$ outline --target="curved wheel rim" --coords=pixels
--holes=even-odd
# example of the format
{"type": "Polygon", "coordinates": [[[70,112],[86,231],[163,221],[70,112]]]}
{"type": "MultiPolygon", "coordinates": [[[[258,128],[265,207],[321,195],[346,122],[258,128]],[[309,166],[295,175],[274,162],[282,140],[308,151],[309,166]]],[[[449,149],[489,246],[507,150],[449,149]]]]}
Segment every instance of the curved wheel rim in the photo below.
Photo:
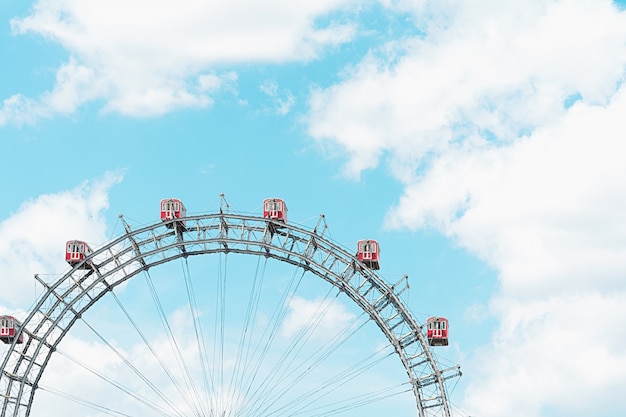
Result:
{"type": "Polygon", "coordinates": [[[125,234],[94,251],[90,256],[52,284],[44,284],[47,289],[23,322],[23,328],[28,337],[23,345],[13,344],[3,360],[0,377],[0,390],[3,394],[2,416],[28,416],[36,390],[43,373],[58,345],[79,317],[112,289],[140,273],[154,267],[180,258],[217,253],[238,253],[272,258],[307,270],[341,290],[361,309],[366,312],[393,346],[408,376],[416,402],[419,416],[451,416],[444,381],[461,375],[459,368],[439,369],[420,326],[401,301],[394,287],[387,284],[375,273],[357,261],[354,256],[316,231],[259,217],[227,213],[213,213],[184,218],[187,227],[181,227],[180,220],[160,222],[135,230],[127,226],[125,234]]]}

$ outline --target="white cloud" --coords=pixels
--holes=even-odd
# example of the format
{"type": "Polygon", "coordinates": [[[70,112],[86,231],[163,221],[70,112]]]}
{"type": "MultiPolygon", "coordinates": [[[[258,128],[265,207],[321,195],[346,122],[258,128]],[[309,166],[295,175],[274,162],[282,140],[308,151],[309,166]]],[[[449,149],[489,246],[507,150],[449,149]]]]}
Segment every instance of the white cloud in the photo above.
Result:
{"type": "Polygon", "coordinates": [[[564,118],[509,147],[451,154],[436,161],[424,179],[410,187],[397,210],[390,215],[405,224],[437,224],[439,228],[500,271],[501,293],[492,300],[492,314],[501,320],[495,345],[476,354],[475,358],[481,366],[475,368],[476,380],[484,381],[469,390],[468,399],[474,410],[486,415],[500,416],[505,410],[519,410],[520,416],[549,415],[541,408],[547,406],[569,415],[601,414],[610,410],[625,410],[615,398],[615,389],[626,384],[626,355],[618,347],[626,343],[624,298],[626,294],[626,197],[626,170],[621,157],[626,126],[623,115],[626,110],[626,88],[622,88],[607,108],[577,103],[564,118]]]}
{"type": "Polygon", "coordinates": [[[64,256],[65,241],[76,239],[83,240],[95,246],[106,240],[106,224],[102,214],[108,207],[108,189],[121,180],[121,175],[110,173],[98,180],[85,182],[72,190],[53,194],[45,194],[23,204],[18,211],[0,223],[0,276],[12,285],[3,285],[1,302],[15,308],[27,308],[35,299],[35,285],[34,274],[41,274],[44,280],[49,279],[49,274],[59,274],[68,268],[64,256]]]}
{"type": "Polygon", "coordinates": [[[56,79],[56,84],[54,90],[44,95],[41,102],[46,104],[50,113],[69,114],[75,112],[77,108],[85,102],[101,96],[107,89],[107,85],[98,78],[94,70],[84,65],[78,64],[75,59],[71,59],[68,63],[60,67],[57,72],[56,79]]]}
{"type": "Polygon", "coordinates": [[[501,272],[503,294],[557,294],[575,283],[577,290],[591,290],[600,285],[604,288],[624,288],[623,273],[626,269],[626,197],[620,190],[626,189],[626,168],[621,157],[622,140],[626,127],[623,115],[626,110],[626,88],[622,88],[608,107],[576,104],[564,117],[509,146],[501,147],[488,146],[471,148],[460,146],[433,161],[431,168],[424,177],[408,186],[398,205],[387,217],[392,227],[413,227],[434,226],[446,232],[501,272]]]}
{"type": "MultiPolygon", "coordinates": [[[[178,410],[189,412],[188,405],[170,379],[166,376],[160,363],[145,343],[130,345],[124,341],[112,342],[114,349],[99,341],[88,341],[68,334],[53,357],[41,379],[36,401],[33,402],[33,413],[41,413],[45,410],[45,414],[51,416],[82,415],[90,409],[82,404],[89,403],[111,410],[144,415],[150,407],[169,408],[142,379],[147,379],[164,395],[180,400],[175,403],[178,410]]],[[[161,360],[169,361],[166,365],[169,371],[173,371],[173,379],[182,384],[183,378],[175,371],[179,369],[167,340],[151,340],[151,348],[157,352],[161,360]]],[[[189,358],[196,357],[189,354],[189,358]]]]}
{"type": "Polygon", "coordinates": [[[289,311],[282,324],[281,333],[284,338],[292,338],[301,331],[307,337],[331,339],[344,329],[349,322],[354,319],[354,315],[347,310],[343,305],[337,302],[333,301],[319,299],[313,300],[308,300],[302,297],[296,296],[289,300],[288,305],[289,311]]]}
{"type": "Polygon", "coordinates": [[[288,90],[279,90],[278,84],[272,81],[266,80],[260,87],[260,91],[266,95],[271,99],[273,107],[272,111],[279,115],[284,115],[288,113],[296,102],[294,95],[288,90]]]}
{"type": "Polygon", "coordinates": [[[224,89],[235,91],[236,89],[236,84],[238,79],[238,75],[234,72],[230,71],[221,76],[213,73],[200,75],[198,78],[198,82],[200,86],[201,91],[215,92],[224,89]]]}
{"type": "Polygon", "coordinates": [[[494,303],[494,314],[501,314],[501,327],[492,344],[465,367],[465,371],[477,375],[467,392],[467,409],[476,415],[521,417],[551,415],[547,410],[556,410],[558,415],[580,416],[593,415],[614,415],[625,411],[619,394],[626,380],[626,357],[622,348],[625,340],[626,321],[624,311],[626,292],[622,291],[611,295],[589,294],[553,298],[521,304],[514,299],[501,299],[494,303]]]}
{"type": "Polygon", "coordinates": [[[437,30],[425,37],[394,43],[378,52],[371,54],[347,73],[343,83],[316,91],[312,96],[308,130],[313,137],[339,143],[350,152],[345,174],[357,178],[363,170],[376,167],[381,156],[388,152],[395,174],[403,181],[411,181],[415,167],[447,148],[448,144],[472,134],[490,134],[509,141],[565,113],[564,99],[578,92],[587,103],[604,105],[622,77],[626,58],[624,14],[611,7],[611,3],[581,0],[576,2],[507,2],[505,6],[491,8],[466,2],[457,5],[446,30],[437,30]]]}
{"type": "Polygon", "coordinates": [[[492,343],[474,352],[465,369],[466,409],[481,416],[614,415],[626,410],[619,400],[626,378],[626,353],[618,347],[626,344],[624,299],[626,290],[626,166],[623,162],[626,106],[626,14],[608,1],[577,1],[445,2],[435,11],[424,3],[397,2],[391,5],[415,12],[415,21],[427,34],[372,54],[347,72],[343,82],[312,94],[309,133],[323,143],[349,151],[344,173],[354,178],[384,161],[406,190],[386,218],[387,226],[397,228],[435,228],[488,263],[499,273],[500,292],[491,299],[488,312],[500,321],[492,343]],[[568,100],[579,97],[573,105],[568,100]]]}
{"type": "MultiPolygon", "coordinates": [[[[13,34],[35,33],[59,44],[69,52],[70,60],[58,69],[56,87],[36,100],[39,108],[46,109],[45,115],[72,113],[83,103],[98,100],[105,102],[104,110],[135,116],[155,116],[177,108],[202,107],[212,103],[201,75],[214,67],[245,62],[271,62],[306,61],[315,59],[325,48],[349,41],[354,35],[354,27],[332,21],[319,28],[316,21],[355,2],[351,0],[332,0],[298,3],[281,0],[254,2],[246,0],[212,2],[185,0],[175,3],[163,0],[103,1],[82,2],[74,0],[53,1],[41,0],[36,2],[30,15],[11,20],[13,34]],[[200,75],[199,86],[193,81],[200,75]]],[[[17,107],[6,104],[0,112],[0,124],[27,122],[17,107]]]]}
{"type": "MultiPolygon", "coordinates": [[[[153,306],[143,305],[132,314],[132,318],[150,342],[150,347],[142,341],[116,308],[108,310],[105,296],[95,308],[82,316],[98,331],[98,338],[85,328],[80,320],[65,338],[47,368],[40,384],[33,411],[50,410],[46,416],[80,415],[86,408],[48,393],[51,388],[132,416],[145,414],[147,408],[99,376],[104,376],[134,393],[150,399],[159,407],[163,403],[124,361],[132,364],[145,379],[171,398],[177,398],[176,406],[183,415],[195,414],[194,407],[211,407],[211,413],[222,413],[232,409],[244,412],[265,407],[259,392],[276,401],[271,407],[288,406],[307,386],[320,390],[320,380],[326,380],[329,372],[336,372],[349,366],[344,363],[334,364],[330,358],[309,365],[325,369],[327,373],[320,371],[321,376],[304,372],[300,363],[291,363],[283,353],[279,344],[266,351],[261,342],[266,336],[259,333],[245,352],[237,350],[242,348],[238,326],[226,326],[225,344],[221,347],[213,340],[218,324],[209,313],[205,324],[205,362],[200,357],[193,323],[189,318],[189,306],[180,306],[168,314],[168,325],[172,330],[177,346],[173,345],[156,318],[148,316],[153,306]],[[99,337],[107,339],[122,356],[123,360],[111,349],[100,342],[99,337]],[[232,384],[233,372],[237,372],[242,384],[232,384]],[[280,368],[283,380],[272,380],[280,368]],[[209,380],[204,380],[203,367],[207,367],[209,380]],[[197,392],[190,388],[190,377],[197,392]],[[205,383],[211,387],[205,391],[205,383]],[[77,365],[77,361],[87,366],[77,365]]],[[[330,307],[310,342],[317,347],[340,329],[351,316],[340,304],[308,300],[298,297],[290,303],[291,312],[286,336],[296,341],[295,334],[325,307],[330,307]]],[[[359,381],[336,388],[337,393],[363,394],[362,390],[353,391],[362,383],[366,391],[379,386],[379,379],[373,382],[359,381]]],[[[320,397],[321,401],[318,406],[330,406],[334,391],[320,397]]],[[[131,302],[137,304],[136,298],[130,297],[131,302]]]]}
{"type": "Polygon", "coordinates": [[[20,94],[16,94],[4,100],[0,109],[0,126],[3,126],[9,123],[12,123],[18,126],[26,124],[31,124],[39,118],[47,115],[47,111],[39,103],[20,94]]]}

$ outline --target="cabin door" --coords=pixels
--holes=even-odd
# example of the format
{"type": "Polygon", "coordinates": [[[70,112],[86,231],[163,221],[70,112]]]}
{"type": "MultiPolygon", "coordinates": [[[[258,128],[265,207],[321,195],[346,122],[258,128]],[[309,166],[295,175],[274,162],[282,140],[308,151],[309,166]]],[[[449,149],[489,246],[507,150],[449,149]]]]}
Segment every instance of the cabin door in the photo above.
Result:
{"type": "Polygon", "coordinates": [[[72,245],[71,251],[70,254],[70,260],[76,261],[80,261],[83,250],[80,245],[72,245]]]}
{"type": "Polygon", "coordinates": [[[432,325],[432,338],[442,338],[443,334],[442,333],[442,323],[440,322],[433,322],[432,325]]]}
{"type": "Polygon", "coordinates": [[[448,323],[445,321],[441,321],[437,323],[437,337],[444,339],[447,337],[446,324],[448,323]]]}
{"type": "Polygon", "coordinates": [[[10,335],[10,331],[12,326],[9,320],[7,319],[3,319],[0,324],[0,337],[6,337],[10,335]]]}

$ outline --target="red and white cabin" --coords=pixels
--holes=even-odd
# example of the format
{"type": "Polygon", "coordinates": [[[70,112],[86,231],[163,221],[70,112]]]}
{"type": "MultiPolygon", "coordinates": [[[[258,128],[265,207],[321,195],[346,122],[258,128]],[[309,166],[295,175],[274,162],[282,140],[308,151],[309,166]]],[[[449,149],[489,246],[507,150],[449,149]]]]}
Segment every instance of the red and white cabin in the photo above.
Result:
{"type": "Polygon", "coordinates": [[[273,220],[277,220],[287,224],[287,217],[288,209],[283,199],[277,198],[268,198],[264,200],[263,207],[263,217],[273,220]]]}
{"type": "Polygon", "coordinates": [[[15,340],[17,344],[23,343],[24,339],[23,335],[20,331],[21,323],[12,316],[0,316],[0,340],[6,344],[12,344],[15,340]]]}
{"type": "Polygon", "coordinates": [[[357,246],[357,257],[359,261],[360,261],[371,269],[376,270],[380,269],[380,250],[378,242],[375,240],[359,240],[357,246]]]}
{"type": "MultiPolygon", "coordinates": [[[[184,205],[180,199],[172,198],[168,198],[166,199],[162,199],[160,205],[160,217],[162,221],[167,221],[186,217],[186,209],[184,205]]],[[[186,226],[186,220],[180,220],[182,221],[169,223],[166,227],[173,228],[176,223],[184,227],[186,226]]]]}
{"type": "Polygon", "coordinates": [[[447,319],[443,317],[432,317],[427,320],[427,338],[430,346],[448,346],[448,332],[449,328],[447,319]]]}
{"type": "MultiPolygon", "coordinates": [[[[74,266],[85,260],[92,252],[92,251],[88,244],[85,242],[77,240],[71,240],[66,243],[65,260],[72,266],[74,266]]],[[[89,268],[86,264],[83,268],[89,268]]]]}

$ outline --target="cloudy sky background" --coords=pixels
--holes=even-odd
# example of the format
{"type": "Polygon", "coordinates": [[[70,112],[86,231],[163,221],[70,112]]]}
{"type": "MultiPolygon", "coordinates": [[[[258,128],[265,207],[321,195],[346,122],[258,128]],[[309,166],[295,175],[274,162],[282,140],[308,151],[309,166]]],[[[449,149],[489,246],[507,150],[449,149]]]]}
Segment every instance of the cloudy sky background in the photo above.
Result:
{"type": "Polygon", "coordinates": [[[335,239],[348,245],[365,235],[380,237],[390,282],[404,272],[413,277],[410,303],[415,311],[454,317],[459,337],[446,355],[461,363],[464,372],[457,404],[472,416],[622,416],[626,409],[620,398],[626,379],[626,138],[626,4],[610,0],[438,1],[212,1],[47,1],[23,2],[5,0],[0,8],[0,51],[4,64],[0,70],[0,191],[0,278],[4,284],[0,304],[13,313],[28,309],[37,293],[32,274],[65,270],[58,251],[65,241],[78,236],[96,246],[123,232],[116,221],[119,212],[145,223],[155,219],[155,201],[169,195],[183,197],[190,211],[203,211],[222,190],[244,211],[254,211],[266,195],[289,197],[291,217],[304,221],[325,211],[335,239]]]}

